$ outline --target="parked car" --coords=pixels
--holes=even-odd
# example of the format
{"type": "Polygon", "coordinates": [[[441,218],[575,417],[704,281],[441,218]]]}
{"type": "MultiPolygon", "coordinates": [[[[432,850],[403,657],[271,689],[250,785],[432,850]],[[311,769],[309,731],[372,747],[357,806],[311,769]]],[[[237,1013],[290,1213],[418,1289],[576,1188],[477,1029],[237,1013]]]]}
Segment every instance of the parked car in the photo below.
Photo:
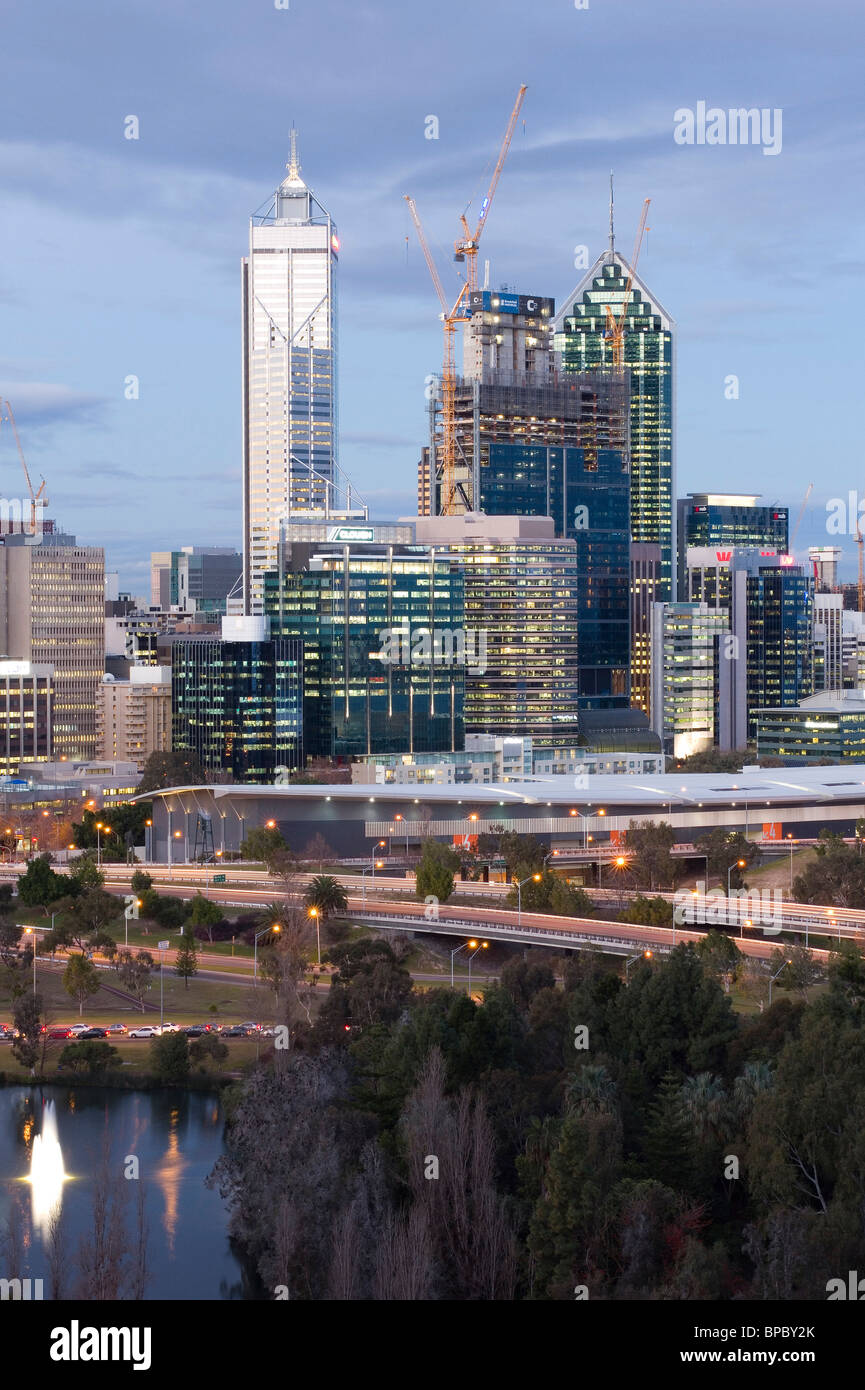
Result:
{"type": "Polygon", "coordinates": [[[121,1023],[115,1023],[113,1024],[106,1025],[106,1033],[114,1035],[122,1035],[127,1033],[127,1027],[121,1023]]]}
{"type": "Polygon", "coordinates": [[[73,1036],[71,1028],[54,1028],[49,1031],[47,1036],[49,1040],[56,1040],[67,1039],[73,1036]]]}
{"type": "Polygon", "coordinates": [[[130,1039],[149,1039],[159,1036],[159,1028],[151,1026],[144,1026],[131,1030],[128,1035],[130,1039]]]}
{"type": "Polygon", "coordinates": [[[90,1026],[92,1026],[81,1023],[74,1024],[76,1025],[71,1025],[69,1030],[72,1035],[77,1035],[89,1030],[90,1026]]]}
{"type": "Polygon", "coordinates": [[[107,1029],[98,1027],[92,1027],[85,1030],[77,1035],[78,1040],[104,1039],[107,1035],[107,1029]]]}
{"type": "Polygon", "coordinates": [[[161,1033],[175,1033],[180,1031],[178,1025],[170,1022],[165,1022],[161,1027],[161,1033]]]}
{"type": "Polygon", "coordinates": [[[221,1036],[228,1038],[243,1038],[248,1036],[247,1030],[240,1026],[231,1026],[224,1028],[221,1032],[221,1036]]]}
{"type": "Polygon", "coordinates": [[[260,1030],[260,1025],[253,1022],[248,1021],[238,1025],[249,1032],[256,1032],[260,1030]]]}

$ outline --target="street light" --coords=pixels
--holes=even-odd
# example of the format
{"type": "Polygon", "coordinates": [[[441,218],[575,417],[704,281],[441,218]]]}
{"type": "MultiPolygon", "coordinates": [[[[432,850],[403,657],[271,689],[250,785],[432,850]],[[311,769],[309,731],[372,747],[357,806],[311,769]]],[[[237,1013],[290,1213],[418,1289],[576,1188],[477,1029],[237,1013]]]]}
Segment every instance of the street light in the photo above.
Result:
{"type": "MultiPolygon", "coordinates": [[[[728,870],[727,879],[727,923],[730,923],[729,901],[731,889],[730,886],[730,881],[733,868],[742,868],[746,867],[746,861],[742,859],[738,859],[735,864],[731,865],[728,870]]],[[[707,887],[708,890],[708,882],[707,887]]]]}
{"type": "Polygon", "coordinates": [[[772,987],[774,982],[782,972],[788,965],[792,964],[792,960],[785,960],[774,975],[770,978],[769,985],[769,992],[768,1005],[771,1010],[772,1004],[772,987]]]}
{"type": "Polygon", "coordinates": [[[480,951],[488,948],[488,942],[482,942],[477,947],[468,957],[468,995],[471,1000],[471,963],[473,958],[480,951]]]}
{"type": "Polygon", "coordinates": [[[395,822],[404,822],[405,827],[405,848],[406,860],[408,860],[409,850],[409,838],[408,825],[404,821],[404,817],[399,813],[397,813],[394,818],[395,822]]]}
{"type": "Polygon", "coordinates": [[[787,837],[789,842],[790,854],[790,892],[792,898],[793,890],[793,844],[794,844],[792,832],[788,832],[787,837]]]}
{"type": "MultiPolygon", "coordinates": [[[[33,959],[33,993],[36,994],[36,935],[33,927],[27,926],[24,930],[25,935],[32,935],[33,939],[32,943],[33,959]]],[[[53,927],[53,917],[52,919],[52,929],[53,927]]]]}
{"type": "Polygon", "coordinates": [[[477,947],[478,943],[474,940],[462,943],[462,944],[451,951],[451,988],[454,989],[454,961],[456,954],[465,949],[477,947]]]}
{"type": "Polygon", "coordinates": [[[311,906],[309,910],[309,916],[315,921],[317,940],[317,957],[319,968],[321,965],[320,936],[320,915],[317,907],[311,906]]]}
{"type": "Polygon", "coordinates": [[[254,936],[254,980],[257,980],[257,942],[260,937],[271,932],[279,933],[282,926],[278,923],[265,928],[254,936]]]}
{"type": "Polygon", "coordinates": [[[518,891],[518,926],[521,926],[521,889],[524,884],[530,881],[540,882],[542,877],[540,874],[534,874],[519,882],[515,881],[518,891]]]}
{"type": "Polygon", "coordinates": [[[626,986],[629,981],[629,969],[631,964],[635,961],[642,958],[648,960],[653,959],[653,951],[648,948],[635,954],[626,960],[626,986]]]}
{"type": "Polygon", "coordinates": [[[744,919],[740,927],[740,939],[744,939],[744,931],[745,927],[750,928],[752,927],[753,923],[751,919],[744,919]]]}
{"type": "Polygon", "coordinates": [[[384,867],[383,860],[373,860],[370,866],[365,867],[361,869],[362,885],[362,906],[365,906],[365,877],[367,873],[371,873],[374,884],[375,869],[384,867]]]}

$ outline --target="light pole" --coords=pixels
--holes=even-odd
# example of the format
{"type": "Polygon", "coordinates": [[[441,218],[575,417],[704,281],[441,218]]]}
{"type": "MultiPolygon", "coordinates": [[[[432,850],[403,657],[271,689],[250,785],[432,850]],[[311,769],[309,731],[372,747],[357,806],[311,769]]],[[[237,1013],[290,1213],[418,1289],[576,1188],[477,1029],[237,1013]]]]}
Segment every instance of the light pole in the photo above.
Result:
{"type": "Polygon", "coordinates": [[[788,833],[787,838],[789,842],[790,854],[790,894],[792,899],[793,891],[793,845],[794,843],[792,833],[788,833]]]}
{"type": "Polygon", "coordinates": [[[770,979],[769,984],[769,992],[768,1005],[771,1010],[772,1004],[772,988],[774,982],[786,967],[793,963],[789,960],[785,960],[776,972],[770,979]]]}
{"type": "Polygon", "coordinates": [[[477,947],[468,957],[468,995],[471,1000],[471,962],[475,955],[480,951],[488,948],[488,942],[482,942],[477,947]]]}
{"type": "Polygon", "coordinates": [[[101,832],[104,827],[103,827],[102,823],[96,823],[97,841],[97,867],[101,867],[101,832]]]}
{"type": "Polygon", "coordinates": [[[477,947],[478,943],[474,940],[470,940],[461,944],[451,952],[451,988],[454,989],[454,961],[456,954],[465,949],[477,947]]]}
{"type": "Polygon", "coordinates": [[[405,849],[406,861],[408,860],[409,848],[408,839],[409,835],[407,822],[404,821],[404,817],[399,813],[394,816],[395,822],[404,822],[405,836],[405,849]]]}
{"type": "Polygon", "coordinates": [[[365,907],[365,876],[368,872],[372,874],[373,881],[374,883],[375,868],[383,868],[383,860],[376,861],[374,860],[371,865],[361,869],[362,883],[362,906],[365,907]]]}
{"type": "Polygon", "coordinates": [[[320,915],[317,907],[313,906],[309,908],[309,916],[315,921],[317,940],[317,961],[320,968],[321,965],[320,934],[320,915]]]}
{"type": "MultiPolygon", "coordinates": [[[[729,903],[731,890],[730,887],[730,881],[733,868],[742,868],[746,867],[746,861],[742,859],[738,859],[735,864],[731,865],[728,869],[727,878],[727,924],[730,925],[730,916],[729,903]]],[[[708,879],[708,871],[707,876],[708,879]]],[[[708,882],[707,887],[708,890],[708,882]]]]}
{"type": "MultiPolygon", "coordinates": [[[[25,935],[32,935],[33,969],[33,993],[36,994],[36,934],[34,928],[29,926],[25,928],[25,935]]],[[[53,917],[52,919],[52,930],[53,928],[53,917]]]]}
{"type": "Polygon", "coordinates": [[[530,881],[541,882],[541,874],[534,874],[529,876],[525,880],[519,881],[515,881],[518,891],[518,926],[521,926],[521,889],[524,884],[530,881]]]}
{"type": "Polygon", "coordinates": [[[257,980],[257,942],[260,937],[271,932],[279,933],[281,929],[281,925],[277,923],[269,926],[263,929],[254,936],[254,980],[257,980]]]}
{"type": "Polygon", "coordinates": [[[629,982],[629,969],[631,964],[635,961],[642,958],[648,960],[653,959],[653,954],[652,950],[648,948],[635,954],[626,960],[626,986],[629,982]]]}
{"type": "Polygon", "coordinates": [[[160,1037],[163,1036],[164,1026],[164,995],[163,972],[163,951],[169,948],[170,942],[166,940],[158,942],[158,947],[160,959],[160,1037]]]}
{"type": "Polygon", "coordinates": [[[152,862],[152,819],[145,820],[145,862],[152,862]]]}

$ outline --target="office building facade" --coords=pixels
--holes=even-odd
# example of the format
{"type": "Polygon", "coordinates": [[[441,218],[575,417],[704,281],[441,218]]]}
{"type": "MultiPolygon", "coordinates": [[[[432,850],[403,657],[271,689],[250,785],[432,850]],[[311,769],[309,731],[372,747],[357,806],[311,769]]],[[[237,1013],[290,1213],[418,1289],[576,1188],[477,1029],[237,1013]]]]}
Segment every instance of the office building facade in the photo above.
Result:
{"type": "Polygon", "coordinates": [[[417,542],[428,547],[431,554],[456,564],[463,576],[466,630],[479,635],[484,650],[466,670],[465,705],[465,733],[532,737],[535,747],[554,747],[577,741],[580,720],[578,627],[579,565],[575,540],[557,537],[549,517],[503,517],[469,513],[452,517],[417,518],[417,542]]]}
{"type": "Polygon", "coordinates": [[[337,505],[337,345],[336,278],[339,244],[334,222],[303,181],[294,132],[286,176],[267,205],[251,219],[249,253],[242,263],[243,339],[243,452],[244,606],[246,612],[261,611],[264,570],[277,568],[278,522],[296,510],[324,510],[337,505]]]}
{"type": "Polygon", "coordinates": [[[210,616],[211,620],[217,620],[225,614],[228,596],[240,585],[243,563],[241,554],[230,547],[206,547],[188,546],[175,551],[151,553],[151,602],[155,609],[165,610],[176,609],[192,615],[210,616]]]}
{"type": "Polygon", "coordinates": [[[221,637],[179,637],[172,646],[172,739],[174,749],[194,752],[212,780],[246,783],[271,782],[299,771],[303,765],[302,708],[303,684],[303,651],[299,641],[271,636],[266,618],[230,617],[223,620],[221,637]]]}
{"type": "MultiPolygon", "coordinates": [[[[336,528],[333,540],[294,539],[284,547],[279,568],[266,574],[264,584],[265,604],[273,635],[302,642],[304,673],[303,729],[305,756],[344,759],[380,752],[453,750],[463,748],[466,671],[473,658],[473,634],[466,634],[463,578],[454,562],[407,543],[391,543],[379,538],[383,528],[336,528]]],[[[400,528],[409,541],[414,538],[412,526],[400,528]]]]}
{"type": "Polygon", "coordinates": [[[8,537],[0,549],[0,654],[12,660],[54,667],[52,748],[55,756],[86,760],[97,756],[97,695],[104,669],[105,609],[104,552],[101,548],[78,546],[74,537],[56,532],[36,545],[25,544],[23,536],[8,537]]]}
{"type": "Polygon", "coordinates": [[[759,495],[697,492],[677,500],[678,596],[684,600],[686,584],[686,554],[689,547],[715,547],[722,550],[735,548],[766,550],[774,554],[787,554],[789,539],[789,508],[778,504],[760,505],[759,495]]]}
{"type": "Polygon", "coordinates": [[[52,755],[52,738],[54,691],[54,671],[52,665],[22,661],[0,660],[0,776],[15,776],[22,762],[50,762],[52,755]]]}
{"type": "Polygon", "coordinates": [[[97,725],[99,758],[134,763],[141,772],[149,756],[155,752],[165,752],[171,750],[172,710],[172,676],[170,667],[150,665],[144,666],[132,665],[127,679],[116,679],[108,675],[104,676],[98,692],[97,725]]]}
{"type": "Polygon", "coordinates": [[[661,739],[664,750],[680,759],[712,747],[716,738],[716,675],[719,656],[719,636],[728,631],[728,614],[702,603],[655,603],[652,609],[651,632],[651,725],[661,739]]]}
{"type": "Polygon", "coordinates": [[[760,757],[779,758],[790,764],[865,762],[865,690],[850,691],[824,691],[802,701],[794,708],[758,709],[756,723],[757,751],[760,757]]]}

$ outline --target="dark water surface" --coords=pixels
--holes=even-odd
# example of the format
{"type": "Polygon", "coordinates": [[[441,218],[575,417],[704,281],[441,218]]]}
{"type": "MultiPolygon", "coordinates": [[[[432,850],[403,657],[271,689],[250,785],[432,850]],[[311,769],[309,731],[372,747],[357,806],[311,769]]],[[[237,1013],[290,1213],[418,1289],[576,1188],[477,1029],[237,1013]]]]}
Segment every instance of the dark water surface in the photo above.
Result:
{"type": "Polygon", "coordinates": [[[96,1088],[46,1088],[10,1087],[0,1089],[0,1231],[4,1235],[0,1278],[44,1278],[44,1298],[51,1297],[47,1253],[48,1217],[59,1196],[66,1272],[65,1298],[77,1295],[79,1242],[92,1240],[95,1192],[112,1190],[119,1196],[127,1234],[122,1243],[131,1256],[136,1247],[138,1189],[143,1182],[148,1233],[146,1299],[216,1299],[240,1296],[241,1270],[227,1239],[227,1213],[218,1192],[203,1183],[222,1151],[223,1116],[218,1096],[174,1090],[141,1092],[96,1088]],[[135,1171],[130,1156],[138,1159],[139,1179],[125,1179],[124,1171],[135,1171]]]}

